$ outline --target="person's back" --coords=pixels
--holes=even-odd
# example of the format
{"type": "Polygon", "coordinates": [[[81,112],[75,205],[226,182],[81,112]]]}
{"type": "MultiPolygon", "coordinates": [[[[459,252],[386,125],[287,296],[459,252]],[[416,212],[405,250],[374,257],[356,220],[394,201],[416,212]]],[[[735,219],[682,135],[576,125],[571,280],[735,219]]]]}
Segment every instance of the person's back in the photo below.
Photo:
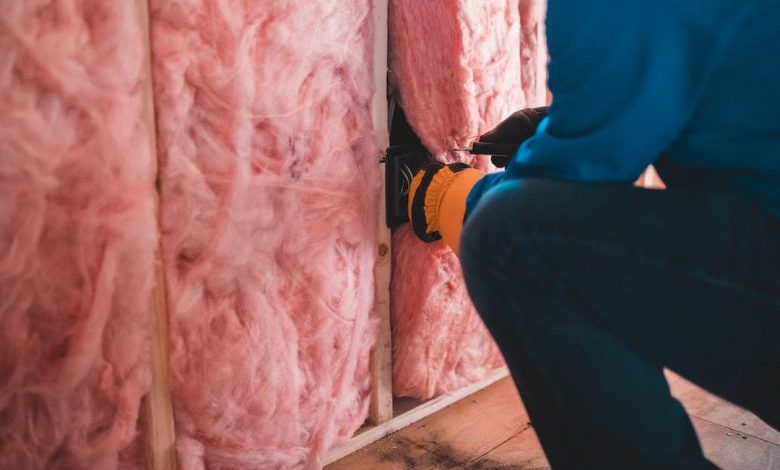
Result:
{"type": "MultiPolygon", "coordinates": [[[[671,159],[684,165],[709,171],[715,185],[734,186],[780,217],[780,2],[774,0],[734,1],[726,0],[715,3],[728,6],[727,15],[709,19],[701,25],[703,30],[721,39],[723,43],[714,54],[712,69],[699,92],[700,96],[692,108],[692,113],[668,151],[671,159]]],[[[677,2],[687,4],[693,17],[712,2],[677,2]]],[[[662,115],[654,118],[648,115],[648,119],[663,119],[662,115]]],[[[671,173],[666,179],[675,179],[671,173]]]]}

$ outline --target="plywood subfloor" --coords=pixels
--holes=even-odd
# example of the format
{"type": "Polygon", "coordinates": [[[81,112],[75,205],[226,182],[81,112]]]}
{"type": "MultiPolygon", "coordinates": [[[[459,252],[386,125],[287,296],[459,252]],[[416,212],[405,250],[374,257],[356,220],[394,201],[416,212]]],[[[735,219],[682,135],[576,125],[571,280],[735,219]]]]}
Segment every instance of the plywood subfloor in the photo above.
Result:
{"type": "MultiPolygon", "coordinates": [[[[510,379],[506,378],[455,403],[444,409],[328,466],[326,470],[374,469],[379,470],[434,469],[505,470],[513,469],[534,470],[548,469],[549,466],[517,392],[510,379]]],[[[750,413],[711,395],[670,372],[668,376],[674,395],[681,400],[691,416],[707,457],[725,470],[780,470],[780,432],[773,430],[750,413]]]]}

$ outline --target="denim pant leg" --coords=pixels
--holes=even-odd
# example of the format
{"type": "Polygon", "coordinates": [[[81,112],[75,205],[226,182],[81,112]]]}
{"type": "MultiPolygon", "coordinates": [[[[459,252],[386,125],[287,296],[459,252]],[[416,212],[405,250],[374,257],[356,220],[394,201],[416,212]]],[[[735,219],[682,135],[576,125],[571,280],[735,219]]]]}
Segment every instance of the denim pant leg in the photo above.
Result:
{"type": "Polygon", "coordinates": [[[780,325],[780,301],[772,284],[778,279],[776,221],[745,201],[699,189],[649,191],[624,185],[571,183],[537,179],[505,181],[485,195],[468,219],[461,243],[461,258],[469,292],[484,321],[501,348],[549,458],[555,468],[713,468],[704,459],[687,415],[670,393],[661,369],[667,367],[774,422],[780,350],[775,337],[780,325]],[[756,376],[761,384],[763,391],[756,391],[756,376]]]}

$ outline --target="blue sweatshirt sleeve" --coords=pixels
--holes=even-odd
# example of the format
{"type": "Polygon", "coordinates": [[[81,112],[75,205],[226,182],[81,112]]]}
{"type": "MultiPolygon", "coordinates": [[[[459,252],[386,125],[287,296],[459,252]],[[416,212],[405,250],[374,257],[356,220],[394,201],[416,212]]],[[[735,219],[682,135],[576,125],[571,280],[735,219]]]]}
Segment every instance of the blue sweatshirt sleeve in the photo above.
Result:
{"type": "Polygon", "coordinates": [[[672,144],[690,117],[720,52],[722,41],[713,22],[715,18],[664,0],[549,0],[546,23],[549,55],[549,87],[554,97],[548,113],[533,136],[522,145],[504,172],[490,175],[479,182],[470,195],[467,206],[469,212],[485,192],[506,178],[541,177],[574,181],[611,182],[631,182],[666,149],[672,144]]]}

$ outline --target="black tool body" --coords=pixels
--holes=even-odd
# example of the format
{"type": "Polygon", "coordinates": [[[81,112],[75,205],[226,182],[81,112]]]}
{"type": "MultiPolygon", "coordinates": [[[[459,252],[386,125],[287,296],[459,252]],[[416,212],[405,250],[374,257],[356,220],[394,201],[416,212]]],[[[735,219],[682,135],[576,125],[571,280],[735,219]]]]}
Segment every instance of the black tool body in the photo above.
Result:
{"type": "Polygon", "coordinates": [[[415,174],[433,159],[411,128],[406,119],[403,111],[396,100],[391,100],[392,112],[390,135],[390,147],[386,150],[384,160],[385,166],[385,181],[386,223],[388,227],[393,228],[409,221],[407,209],[409,192],[411,181],[415,174]]]}

